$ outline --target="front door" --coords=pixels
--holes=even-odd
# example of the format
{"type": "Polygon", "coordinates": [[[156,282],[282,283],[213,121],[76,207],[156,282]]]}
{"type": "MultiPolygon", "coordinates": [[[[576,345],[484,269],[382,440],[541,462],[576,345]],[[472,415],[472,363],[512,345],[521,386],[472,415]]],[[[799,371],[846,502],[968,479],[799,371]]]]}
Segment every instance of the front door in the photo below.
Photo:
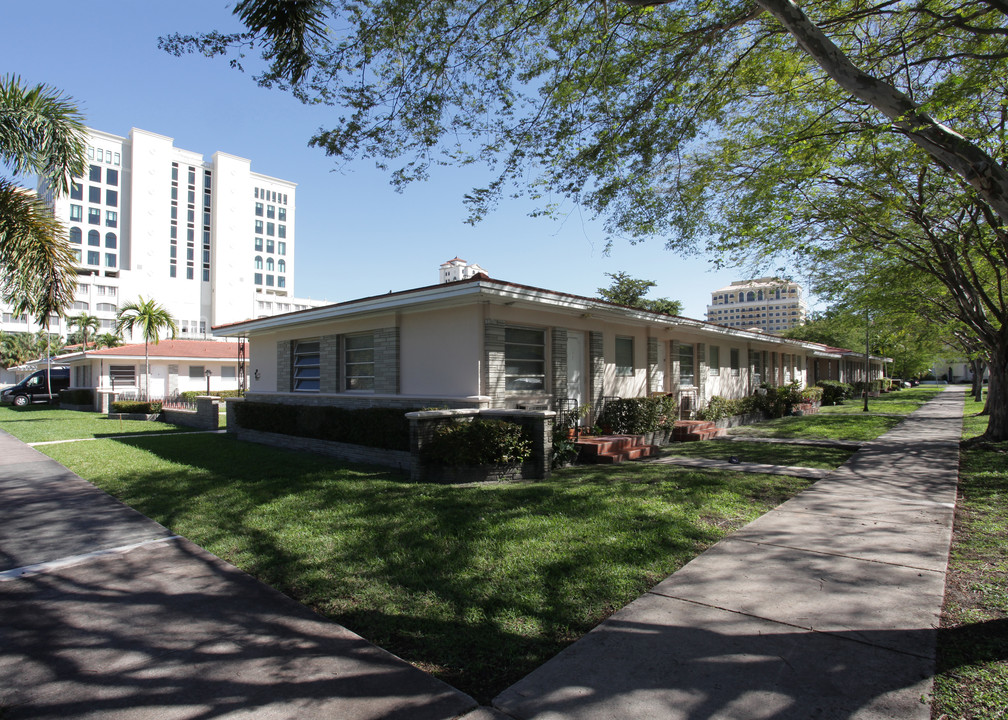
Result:
{"type": "Polygon", "coordinates": [[[584,354],[584,334],[579,332],[567,332],[567,378],[566,397],[575,400],[579,407],[584,404],[587,393],[584,354]]]}

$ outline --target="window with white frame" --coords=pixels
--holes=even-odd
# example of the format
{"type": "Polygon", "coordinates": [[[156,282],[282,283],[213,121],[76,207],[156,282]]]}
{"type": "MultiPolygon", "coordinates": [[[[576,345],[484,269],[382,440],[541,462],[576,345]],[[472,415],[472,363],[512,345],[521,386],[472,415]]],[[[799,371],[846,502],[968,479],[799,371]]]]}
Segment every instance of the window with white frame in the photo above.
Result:
{"type": "Polygon", "coordinates": [[[720,376],[720,347],[712,344],[709,348],[709,361],[708,365],[709,371],[709,375],[714,376],[720,376]]]}
{"type": "Polygon", "coordinates": [[[505,371],[505,390],[510,391],[540,391],[545,389],[545,331],[540,329],[513,327],[506,327],[504,347],[505,371]]]}
{"type": "Polygon", "coordinates": [[[296,341],[293,362],[293,390],[303,392],[318,392],[320,388],[320,342],[315,340],[296,341]]]}
{"type": "Polygon", "coordinates": [[[349,391],[373,391],[375,378],[374,347],[374,333],[346,336],[344,340],[344,365],[345,377],[344,388],[349,391]]]}
{"type": "Polygon", "coordinates": [[[617,336],[615,339],[615,368],[617,376],[632,376],[634,373],[634,345],[632,337],[617,336]]]}

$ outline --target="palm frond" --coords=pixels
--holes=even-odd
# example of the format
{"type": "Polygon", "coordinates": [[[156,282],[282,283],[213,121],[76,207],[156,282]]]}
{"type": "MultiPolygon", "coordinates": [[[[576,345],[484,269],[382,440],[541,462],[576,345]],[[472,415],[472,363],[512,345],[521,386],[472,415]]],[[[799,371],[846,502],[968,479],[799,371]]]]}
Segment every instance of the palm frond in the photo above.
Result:
{"type": "Polygon", "coordinates": [[[0,157],[17,174],[36,173],[59,194],[69,191],[70,175],[82,175],[86,167],[85,147],[86,143],[83,117],[69,98],[50,86],[40,84],[30,88],[23,85],[19,77],[12,74],[0,78],[0,157]]]}
{"type": "Polygon", "coordinates": [[[41,322],[52,314],[62,315],[66,307],[72,304],[76,285],[75,258],[67,240],[64,229],[41,200],[32,193],[0,178],[0,290],[0,297],[12,304],[14,313],[28,312],[41,322]]]}

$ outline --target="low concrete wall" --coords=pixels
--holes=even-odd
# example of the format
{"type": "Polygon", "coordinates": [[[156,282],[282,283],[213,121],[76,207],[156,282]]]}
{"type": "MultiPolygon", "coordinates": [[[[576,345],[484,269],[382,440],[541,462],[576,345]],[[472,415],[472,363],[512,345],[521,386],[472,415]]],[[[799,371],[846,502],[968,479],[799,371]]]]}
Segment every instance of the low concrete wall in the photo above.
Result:
{"type": "MultiPolygon", "coordinates": [[[[478,417],[501,419],[523,426],[533,441],[532,457],[520,469],[510,468],[503,474],[507,477],[544,479],[549,476],[552,447],[552,428],[556,412],[542,411],[465,408],[405,413],[410,422],[410,452],[391,450],[242,428],[237,421],[235,409],[240,402],[278,402],[278,397],[285,400],[277,404],[333,405],[355,407],[333,403],[297,403],[293,401],[306,399],[303,395],[248,394],[245,398],[228,398],[225,405],[227,432],[235,435],[237,439],[281,448],[310,452],[347,461],[384,466],[409,472],[413,481],[434,482],[457,482],[451,477],[465,477],[465,483],[479,477],[486,479],[501,479],[502,469],[465,470],[421,465],[420,450],[431,437],[436,426],[460,419],[471,419],[478,417]]],[[[376,402],[368,406],[388,407],[385,403],[376,402]]],[[[407,405],[415,407],[416,398],[410,398],[407,405]]]]}
{"type": "Polygon", "coordinates": [[[766,421],[769,417],[760,412],[731,416],[715,421],[716,427],[726,429],[744,425],[749,425],[766,421]]]}
{"type": "Polygon", "coordinates": [[[237,439],[290,450],[310,452],[345,461],[384,466],[410,472],[412,467],[412,456],[410,452],[390,450],[289,435],[239,428],[229,421],[228,432],[234,433],[237,439]]]}
{"type": "Polygon", "coordinates": [[[196,410],[188,410],[163,408],[160,420],[168,423],[207,430],[214,430],[219,428],[219,408],[220,398],[213,396],[196,396],[196,410]]]}

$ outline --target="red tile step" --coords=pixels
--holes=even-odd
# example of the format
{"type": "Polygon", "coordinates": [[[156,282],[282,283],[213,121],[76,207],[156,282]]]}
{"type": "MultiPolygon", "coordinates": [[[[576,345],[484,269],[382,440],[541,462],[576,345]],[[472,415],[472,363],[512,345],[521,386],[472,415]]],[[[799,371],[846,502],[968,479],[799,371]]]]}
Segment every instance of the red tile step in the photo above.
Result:
{"type": "Polygon", "coordinates": [[[681,420],[675,422],[673,429],[673,440],[679,442],[700,441],[704,441],[723,436],[725,435],[725,430],[717,427],[715,422],[695,420],[681,420]]]}
{"type": "Polygon", "coordinates": [[[644,436],[638,435],[612,435],[608,436],[583,436],[575,443],[579,449],[579,460],[586,463],[605,464],[611,464],[648,457],[658,454],[658,447],[645,444],[644,436]]]}

